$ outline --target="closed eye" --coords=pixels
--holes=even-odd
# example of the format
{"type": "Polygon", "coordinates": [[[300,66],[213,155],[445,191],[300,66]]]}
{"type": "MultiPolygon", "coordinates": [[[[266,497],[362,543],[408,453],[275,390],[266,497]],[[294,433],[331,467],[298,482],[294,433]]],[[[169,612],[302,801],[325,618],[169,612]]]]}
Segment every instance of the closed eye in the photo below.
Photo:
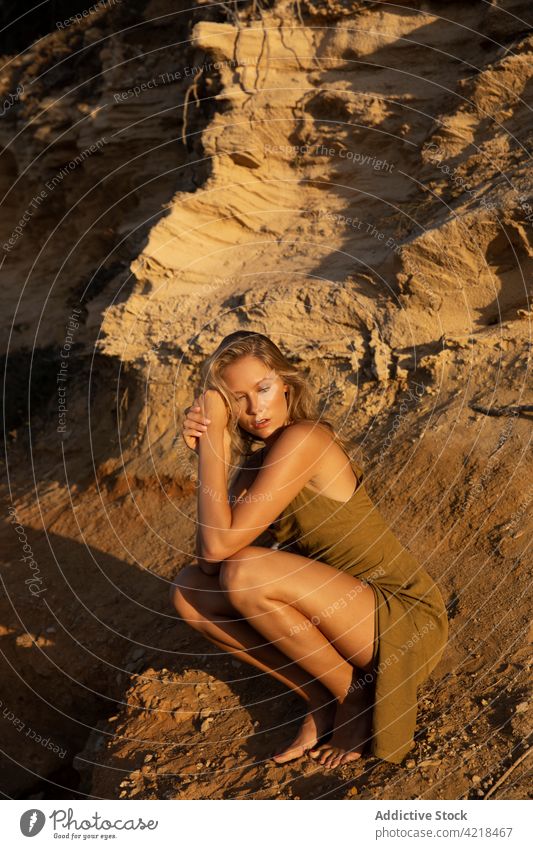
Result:
{"type": "MultiPolygon", "coordinates": [[[[259,390],[261,392],[265,392],[269,391],[270,387],[264,387],[259,390]]],[[[245,396],[241,396],[236,399],[237,401],[244,400],[245,396]]]]}

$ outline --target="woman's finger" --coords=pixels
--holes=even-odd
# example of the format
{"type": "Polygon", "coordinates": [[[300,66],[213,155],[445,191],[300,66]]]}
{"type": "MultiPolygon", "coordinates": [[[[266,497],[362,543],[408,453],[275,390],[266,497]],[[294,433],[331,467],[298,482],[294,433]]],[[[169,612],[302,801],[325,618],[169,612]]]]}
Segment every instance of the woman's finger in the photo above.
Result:
{"type": "Polygon", "coordinates": [[[203,423],[203,420],[198,420],[190,418],[185,420],[184,427],[193,428],[207,430],[207,425],[203,423]]]}
{"type": "Polygon", "coordinates": [[[193,431],[197,431],[206,432],[207,426],[191,421],[186,424],[185,423],[183,428],[184,432],[193,431]]]}
{"type": "Polygon", "coordinates": [[[187,416],[185,420],[184,419],[184,424],[191,426],[196,426],[194,425],[202,426],[206,426],[211,421],[205,417],[201,416],[187,416]]]}

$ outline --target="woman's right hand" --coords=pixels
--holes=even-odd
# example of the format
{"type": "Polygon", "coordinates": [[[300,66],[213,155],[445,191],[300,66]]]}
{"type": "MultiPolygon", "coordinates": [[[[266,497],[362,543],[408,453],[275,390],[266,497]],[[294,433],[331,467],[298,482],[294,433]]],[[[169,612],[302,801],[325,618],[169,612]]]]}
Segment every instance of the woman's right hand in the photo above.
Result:
{"type": "Polygon", "coordinates": [[[208,423],[211,421],[202,415],[201,408],[198,402],[199,398],[195,398],[192,405],[184,410],[185,416],[182,427],[182,434],[186,445],[197,454],[199,453],[199,439],[202,434],[206,432],[208,423]]]}

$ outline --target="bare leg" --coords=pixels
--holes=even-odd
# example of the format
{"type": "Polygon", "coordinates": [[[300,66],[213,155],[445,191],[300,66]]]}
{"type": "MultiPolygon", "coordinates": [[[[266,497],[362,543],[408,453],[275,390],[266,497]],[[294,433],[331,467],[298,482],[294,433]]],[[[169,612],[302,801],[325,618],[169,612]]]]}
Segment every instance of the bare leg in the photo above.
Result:
{"type": "Polygon", "coordinates": [[[231,602],[264,637],[278,644],[283,651],[331,691],[339,703],[333,736],[327,752],[320,752],[320,762],[329,768],[359,758],[370,737],[373,695],[369,687],[360,687],[357,683],[357,669],[370,673],[373,655],[375,598],[371,587],[353,576],[302,555],[250,546],[243,549],[223,563],[219,579],[231,602]]]}
{"type": "Polygon", "coordinates": [[[371,739],[372,719],[372,714],[374,702],[374,681],[366,682],[360,674],[352,685],[347,695],[339,704],[335,718],[333,734],[328,741],[313,747],[309,752],[310,756],[329,769],[358,759],[371,739]]]}
{"type": "Polygon", "coordinates": [[[182,569],[171,587],[171,602],[184,621],[221,649],[271,675],[298,694],[307,704],[307,712],[297,736],[290,746],[272,756],[279,764],[298,757],[315,745],[332,729],[336,706],[336,700],[326,688],[311,676],[297,663],[291,660],[271,643],[265,643],[261,636],[240,614],[229,602],[221,588],[217,576],[207,576],[196,566],[192,565],[182,569]]]}

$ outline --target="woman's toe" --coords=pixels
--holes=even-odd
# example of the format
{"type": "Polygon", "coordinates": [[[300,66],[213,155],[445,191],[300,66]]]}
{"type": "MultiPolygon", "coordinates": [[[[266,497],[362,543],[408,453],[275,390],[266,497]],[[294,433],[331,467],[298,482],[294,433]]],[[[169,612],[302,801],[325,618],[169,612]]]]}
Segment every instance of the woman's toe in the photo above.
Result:
{"type": "Polygon", "coordinates": [[[335,768],[341,762],[342,758],[342,753],[340,753],[336,752],[332,757],[330,760],[328,765],[330,769],[335,768]]]}
{"type": "Polygon", "coordinates": [[[335,760],[337,759],[338,755],[338,750],[333,750],[329,755],[329,756],[325,765],[329,769],[331,768],[335,760]]]}
{"type": "Polygon", "coordinates": [[[322,752],[319,761],[320,764],[323,765],[329,760],[332,754],[332,750],[327,747],[325,747],[322,752]]]}

